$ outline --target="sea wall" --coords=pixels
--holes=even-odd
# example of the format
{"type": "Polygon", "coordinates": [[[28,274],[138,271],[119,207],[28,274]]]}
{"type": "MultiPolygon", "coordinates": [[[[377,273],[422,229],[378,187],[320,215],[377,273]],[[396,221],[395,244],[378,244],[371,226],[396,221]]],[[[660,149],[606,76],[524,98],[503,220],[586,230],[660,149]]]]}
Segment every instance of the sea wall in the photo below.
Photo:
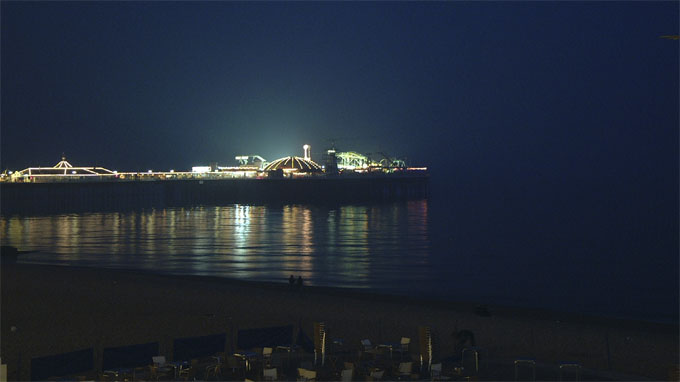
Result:
{"type": "Polygon", "coordinates": [[[321,177],[293,179],[211,179],[136,181],[77,182],[69,183],[5,183],[0,186],[0,211],[3,215],[118,210],[134,208],[157,208],[199,205],[221,205],[235,203],[269,202],[278,203],[314,203],[380,201],[424,198],[428,193],[428,178],[424,176],[372,176],[368,177],[321,177]]]}

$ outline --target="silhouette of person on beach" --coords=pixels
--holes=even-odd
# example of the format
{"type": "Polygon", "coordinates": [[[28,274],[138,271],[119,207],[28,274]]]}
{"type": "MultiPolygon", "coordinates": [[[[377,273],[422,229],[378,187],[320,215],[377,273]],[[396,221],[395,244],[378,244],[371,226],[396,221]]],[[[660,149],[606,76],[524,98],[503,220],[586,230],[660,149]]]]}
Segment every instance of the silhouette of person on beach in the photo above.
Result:
{"type": "Polygon", "coordinates": [[[303,284],[303,280],[301,276],[298,276],[297,281],[297,286],[298,288],[302,288],[303,284]]]}
{"type": "Polygon", "coordinates": [[[293,287],[295,283],[295,279],[293,275],[291,274],[289,278],[289,286],[292,287],[293,287]]]}

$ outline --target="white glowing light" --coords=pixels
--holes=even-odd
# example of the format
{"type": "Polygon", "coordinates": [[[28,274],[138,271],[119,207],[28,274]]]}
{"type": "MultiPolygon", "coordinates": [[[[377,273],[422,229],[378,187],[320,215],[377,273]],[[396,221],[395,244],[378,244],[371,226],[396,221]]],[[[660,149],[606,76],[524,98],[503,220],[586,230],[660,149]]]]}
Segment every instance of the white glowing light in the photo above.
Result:
{"type": "Polygon", "coordinates": [[[76,171],[71,171],[72,174],[76,174],[76,171]]]}
{"type": "Polygon", "coordinates": [[[174,169],[172,169],[171,168],[170,173],[174,173],[174,169]]]}
{"type": "Polygon", "coordinates": [[[210,166],[195,166],[193,167],[192,168],[192,173],[206,173],[210,172],[211,168],[210,166]]]}
{"type": "Polygon", "coordinates": [[[148,173],[152,173],[152,172],[151,168],[149,171],[148,169],[148,173]]]}

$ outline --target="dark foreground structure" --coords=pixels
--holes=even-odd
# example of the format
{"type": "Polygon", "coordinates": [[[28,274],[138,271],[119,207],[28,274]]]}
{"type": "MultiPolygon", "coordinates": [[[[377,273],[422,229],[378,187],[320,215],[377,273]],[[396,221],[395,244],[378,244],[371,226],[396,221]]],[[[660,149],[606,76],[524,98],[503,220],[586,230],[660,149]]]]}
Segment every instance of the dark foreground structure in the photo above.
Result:
{"type": "Polygon", "coordinates": [[[440,374],[450,380],[578,380],[603,380],[677,380],[678,354],[678,324],[663,324],[496,306],[485,307],[483,315],[474,303],[461,303],[375,294],[365,291],[307,286],[292,289],[284,279],[279,283],[248,282],[211,277],[160,275],[134,271],[21,264],[1,268],[1,302],[2,316],[0,352],[10,380],[224,380],[264,380],[265,369],[276,370],[277,380],[301,380],[301,369],[316,372],[316,381],[341,380],[341,373],[349,368],[354,381],[381,380],[438,380],[433,367],[440,364],[440,374]],[[154,356],[161,356],[181,369],[151,368],[154,356]],[[401,337],[411,339],[408,347],[401,346],[401,337]],[[411,373],[399,373],[405,362],[411,373]],[[361,340],[370,340],[371,345],[363,345],[361,340]],[[265,355],[264,346],[274,351],[265,355]],[[325,364],[320,360],[324,348],[325,364]]]}
{"type": "Polygon", "coordinates": [[[0,211],[3,215],[118,210],[134,208],[157,208],[202,205],[220,205],[234,203],[304,203],[357,202],[420,199],[428,196],[428,175],[394,175],[390,174],[352,177],[311,177],[295,179],[280,178],[254,179],[226,179],[147,181],[56,182],[42,183],[5,183],[0,186],[0,211]]]}

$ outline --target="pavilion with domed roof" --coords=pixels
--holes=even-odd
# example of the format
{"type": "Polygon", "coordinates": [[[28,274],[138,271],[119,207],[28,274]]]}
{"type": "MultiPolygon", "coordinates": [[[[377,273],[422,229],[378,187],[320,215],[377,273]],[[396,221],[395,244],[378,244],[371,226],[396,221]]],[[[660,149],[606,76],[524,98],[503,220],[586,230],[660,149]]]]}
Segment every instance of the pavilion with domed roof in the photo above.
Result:
{"type": "Polygon", "coordinates": [[[321,166],[311,160],[310,149],[309,145],[303,145],[304,157],[290,156],[277,159],[268,164],[264,169],[265,172],[276,171],[280,170],[286,173],[308,173],[321,172],[322,170],[321,166]]]}

